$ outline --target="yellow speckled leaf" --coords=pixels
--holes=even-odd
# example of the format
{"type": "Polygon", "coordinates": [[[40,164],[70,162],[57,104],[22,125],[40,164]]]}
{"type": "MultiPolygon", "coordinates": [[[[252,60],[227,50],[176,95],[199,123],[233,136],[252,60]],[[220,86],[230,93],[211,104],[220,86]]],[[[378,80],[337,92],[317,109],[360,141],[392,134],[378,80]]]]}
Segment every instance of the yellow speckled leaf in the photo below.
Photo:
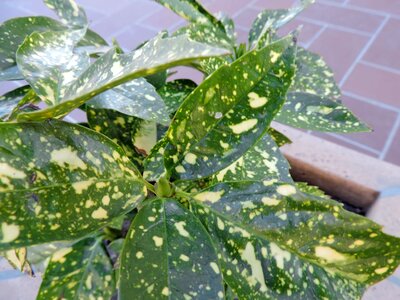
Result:
{"type": "Polygon", "coordinates": [[[120,148],[106,137],[86,128],[60,121],[53,120],[40,123],[0,123],[0,250],[54,241],[79,238],[102,227],[112,219],[134,208],[139,201],[145,197],[146,189],[139,173],[120,148]]]}

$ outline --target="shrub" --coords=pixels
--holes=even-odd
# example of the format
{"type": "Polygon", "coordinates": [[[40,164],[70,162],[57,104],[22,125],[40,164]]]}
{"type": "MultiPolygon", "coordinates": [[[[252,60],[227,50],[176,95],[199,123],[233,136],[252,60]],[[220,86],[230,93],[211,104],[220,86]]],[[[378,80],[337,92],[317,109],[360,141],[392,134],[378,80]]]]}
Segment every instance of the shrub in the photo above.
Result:
{"type": "Polygon", "coordinates": [[[120,299],[234,299],[359,299],[366,288],[391,274],[400,262],[400,240],[382,232],[380,226],[363,217],[344,210],[342,206],[314,187],[294,182],[290,176],[288,163],[278,149],[290,140],[270,126],[273,120],[299,128],[332,132],[352,132],[369,130],[340,102],[340,93],[331,71],[321,57],[296,45],[297,31],[280,38],[276,31],[314,1],[306,0],[288,10],[264,11],[258,15],[250,32],[248,45],[236,43],[233,20],[224,15],[215,18],[194,0],[158,0],[190,22],[169,36],[164,32],[132,51],[124,53],[115,41],[111,47],[97,34],[89,29],[84,11],[72,1],[45,0],[46,4],[58,14],[60,21],[44,17],[27,17],[12,19],[0,25],[0,76],[1,80],[25,80],[28,84],[5,94],[0,101],[0,195],[0,250],[15,267],[30,272],[46,267],[37,299],[109,299],[118,291],[120,299]],[[204,73],[205,79],[199,86],[187,79],[167,81],[169,67],[188,65],[204,73]],[[86,112],[88,123],[78,124],[67,123],[61,119],[78,108],[86,112]],[[40,109],[35,105],[42,101],[47,105],[40,109]]]}

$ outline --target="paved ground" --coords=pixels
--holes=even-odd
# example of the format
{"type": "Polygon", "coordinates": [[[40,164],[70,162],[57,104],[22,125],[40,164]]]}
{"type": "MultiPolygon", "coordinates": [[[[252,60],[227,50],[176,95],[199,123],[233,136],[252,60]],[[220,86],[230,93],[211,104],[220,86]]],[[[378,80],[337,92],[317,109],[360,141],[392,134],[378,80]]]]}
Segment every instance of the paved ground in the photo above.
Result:
{"type": "MultiPolygon", "coordinates": [[[[323,55],[336,73],[336,77],[343,91],[343,100],[357,115],[374,128],[374,133],[342,135],[314,133],[319,136],[378,158],[400,165],[400,99],[396,88],[400,81],[400,0],[317,0],[317,4],[304,13],[284,31],[286,31],[299,25],[304,25],[300,40],[303,46],[323,55]]],[[[109,39],[115,37],[126,49],[132,49],[142,41],[152,37],[160,30],[165,28],[172,30],[184,24],[183,20],[150,0],[77,0],[87,11],[93,29],[109,39]]],[[[236,22],[239,41],[245,41],[252,21],[260,10],[267,8],[288,7],[293,0],[206,0],[202,2],[213,12],[224,11],[233,16],[236,22]]],[[[52,15],[39,0],[0,0],[0,21],[16,16],[42,14],[52,15]]],[[[9,85],[0,86],[0,90],[9,89],[9,85]]]]}

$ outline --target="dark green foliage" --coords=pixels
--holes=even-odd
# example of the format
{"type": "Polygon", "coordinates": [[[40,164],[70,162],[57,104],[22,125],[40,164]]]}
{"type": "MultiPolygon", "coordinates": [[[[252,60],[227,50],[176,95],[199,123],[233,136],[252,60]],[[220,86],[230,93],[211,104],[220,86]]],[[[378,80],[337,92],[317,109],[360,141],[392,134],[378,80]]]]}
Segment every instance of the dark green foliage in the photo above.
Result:
{"type": "Polygon", "coordinates": [[[216,18],[195,0],[157,0],[162,4],[188,20],[188,24],[168,37],[165,31],[131,52],[124,53],[115,39],[111,46],[89,29],[85,11],[72,0],[45,0],[46,5],[54,10],[60,22],[43,16],[12,19],[0,25],[0,80],[24,79],[29,85],[12,90],[0,98],[0,252],[15,268],[30,273],[34,270],[45,274],[37,299],[111,299],[118,293],[120,299],[359,299],[368,286],[389,276],[400,263],[400,240],[383,233],[380,226],[365,218],[347,211],[316,187],[294,182],[289,173],[290,166],[278,148],[291,140],[270,126],[273,120],[304,129],[337,132],[352,132],[369,130],[340,101],[340,91],[329,68],[320,56],[296,46],[297,32],[279,38],[276,31],[314,1],[304,0],[289,10],[263,11],[258,15],[249,34],[249,45],[237,45],[234,22],[226,14],[216,18]],[[168,68],[186,64],[203,72],[206,78],[199,85],[188,79],[169,80],[168,68]],[[58,120],[78,107],[88,115],[85,127],[58,120]],[[46,108],[37,107],[38,102],[45,102],[46,108]]]}

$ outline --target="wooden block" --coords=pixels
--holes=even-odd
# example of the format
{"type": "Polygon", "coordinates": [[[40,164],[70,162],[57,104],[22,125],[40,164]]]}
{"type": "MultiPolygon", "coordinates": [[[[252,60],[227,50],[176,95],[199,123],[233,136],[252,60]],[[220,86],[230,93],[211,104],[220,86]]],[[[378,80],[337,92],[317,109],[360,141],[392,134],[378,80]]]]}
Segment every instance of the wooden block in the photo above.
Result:
{"type": "Polygon", "coordinates": [[[301,131],[280,124],[274,123],[273,127],[280,131],[289,137],[293,143],[282,147],[282,151],[290,163],[292,168],[291,172],[295,180],[300,181],[305,181],[313,185],[319,186],[323,190],[329,194],[357,207],[367,208],[375,202],[381,192],[393,189],[400,188],[400,167],[394,165],[374,158],[358,152],[305,133],[301,131]]]}

